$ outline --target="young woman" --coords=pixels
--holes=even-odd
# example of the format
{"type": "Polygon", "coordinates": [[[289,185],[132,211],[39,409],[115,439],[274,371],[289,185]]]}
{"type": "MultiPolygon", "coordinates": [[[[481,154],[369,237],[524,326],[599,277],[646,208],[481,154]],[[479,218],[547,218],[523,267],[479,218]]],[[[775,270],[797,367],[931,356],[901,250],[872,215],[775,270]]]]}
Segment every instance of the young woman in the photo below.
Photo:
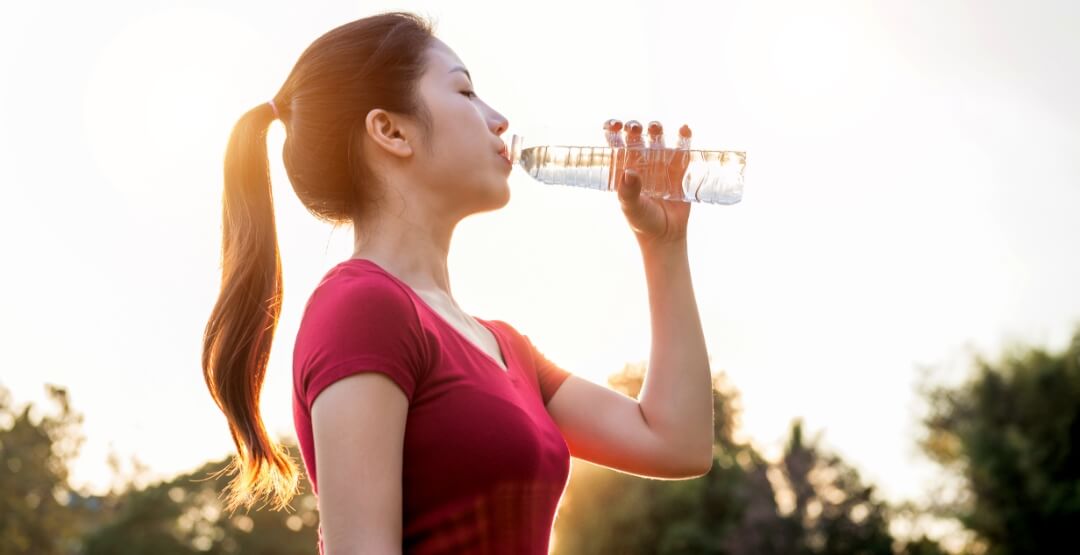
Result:
{"type": "Polygon", "coordinates": [[[294,347],[294,419],[304,465],[319,501],[319,553],[492,553],[545,554],[572,455],[636,475],[672,479],[695,477],[707,473],[712,461],[712,389],[704,339],[692,290],[686,247],[687,203],[656,200],[640,195],[640,177],[629,171],[619,185],[618,201],[642,250],[649,290],[653,338],[650,366],[638,401],[573,375],[546,359],[528,338],[506,322],[469,316],[452,298],[446,263],[456,224],[470,214],[498,209],[509,201],[506,119],[477,95],[465,65],[424,20],[408,13],[386,13],[348,23],[321,36],[303,53],[277,95],[243,115],[232,132],[225,163],[222,288],[204,333],[203,370],[210,393],[226,416],[237,450],[227,500],[228,511],[268,496],[277,509],[286,506],[296,491],[298,468],[283,449],[269,438],[259,414],[259,396],[283,294],[264,136],[273,119],[285,125],[284,165],[297,196],[318,219],[355,227],[355,255],[330,269],[308,299],[294,347]]]}

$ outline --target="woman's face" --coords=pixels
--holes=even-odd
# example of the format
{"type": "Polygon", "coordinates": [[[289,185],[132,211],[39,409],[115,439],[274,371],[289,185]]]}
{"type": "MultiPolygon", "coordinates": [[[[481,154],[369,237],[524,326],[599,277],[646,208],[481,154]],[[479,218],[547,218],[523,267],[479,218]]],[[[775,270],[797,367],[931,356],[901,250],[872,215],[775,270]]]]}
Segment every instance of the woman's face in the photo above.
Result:
{"type": "Polygon", "coordinates": [[[434,39],[427,52],[428,65],[419,83],[419,94],[430,112],[432,132],[422,138],[423,144],[414,149],[414,164],[411,172],[416,181],[412,184],[427,188],[425,197],[435,204],[430,208],[444,215],[451,214],[462,215],[500,208],[509,201],[508,175],[513,167],[502,150],[509,149],[501,137],[508,127],[507,119],[488,105],[478,94],[464,65],[454,52],[440,40],[434,39]]]}

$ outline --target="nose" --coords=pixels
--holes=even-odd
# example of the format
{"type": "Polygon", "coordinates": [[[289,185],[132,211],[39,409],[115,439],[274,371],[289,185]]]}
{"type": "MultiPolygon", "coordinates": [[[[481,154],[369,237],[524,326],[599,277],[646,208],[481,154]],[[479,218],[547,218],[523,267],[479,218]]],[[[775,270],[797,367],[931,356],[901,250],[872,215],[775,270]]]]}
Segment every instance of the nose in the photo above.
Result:
{"type": "Polygon", "coordinates": [[[508,120],[502,114],[493,111],[494,117],[490,125],[494,126],[493,127],[493,131],[497,136],[501,136],[508,128],[509,124],[508,120]]]}

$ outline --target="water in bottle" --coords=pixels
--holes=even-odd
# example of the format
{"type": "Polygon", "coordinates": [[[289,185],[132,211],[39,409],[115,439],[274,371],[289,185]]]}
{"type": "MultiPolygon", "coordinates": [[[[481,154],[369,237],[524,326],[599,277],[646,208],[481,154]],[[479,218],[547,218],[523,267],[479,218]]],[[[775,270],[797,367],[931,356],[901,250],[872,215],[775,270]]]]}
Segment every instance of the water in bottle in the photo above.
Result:
{"type": "Polygon", "coordinates": [[[676,146],[672,148],[665,147],[663,128],[659,122],[651,121],[647,129],[648,143],[643,136],[644,127],[634,119],[625,123],[612,119],[603,124],[607,147],[550,145],[526,147],[522,136],[513,135],[510,158],[533,178],[545,183],[614,191],[625,169],[634,169],[642,178],[641,194],[669,200],[718,204],[733,204],[741,201],[746,154],[740,151],[694,150],[690,148],[692,133],[687,125],[680,128],[676,146]]]}

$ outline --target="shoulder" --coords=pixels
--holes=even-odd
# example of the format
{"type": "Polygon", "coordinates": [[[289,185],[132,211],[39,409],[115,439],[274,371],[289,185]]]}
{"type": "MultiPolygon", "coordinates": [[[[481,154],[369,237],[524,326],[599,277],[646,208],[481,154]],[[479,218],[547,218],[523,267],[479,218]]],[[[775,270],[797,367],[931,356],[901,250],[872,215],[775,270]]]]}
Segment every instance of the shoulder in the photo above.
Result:
{"type": "Polygon", "coordinates": [[[486,322],[499,331],[502,335],[508,339],[515,348],[519,349],[524,348],[531,353],[532,345],[527,335],[523,334],[515,327],[509,323],[503,320],[493,319],[485,319],[486,322]]]}
{"type": "Polygon", "coordinates": [[[482,319],[487,323],[498,330],[503,334],[510,337],[515,341],[519,340],[522,336],[511,324],[502,320],[494,319],[482,319]]]}
{"type": "Polygon", "coordinates": [[[302,314],[297,337],[298,349],[309,345],[340,344],[353,344],[359,336],[379,341],[393,336],[415,342],[430,342],[429,334],[414,300],[408,291],[391,277],[367,265],[342,263],[330,270],[314,290],[307,302],[302,314]]]}
{"type": "Polygon", "coordinates": [[[405,389],[411,395],[413,387],[438,357],[438,343],[421,320],[415,303],[410,293],[391,277],[365,265],[342,263],[328,271],[309,298],[304,310],[294,344],[293,361],[298,387],[311,401],[321,387],[344,375],[358,370],[361,363],[378,367],[409,382],[405,389]]]}
{"type": "Polygon", "coordinates": [[[373,313],[384,316],[395,315],[418,321],[415,304],[408,292],[398,283],[389,276],[377,270],[361,264],[355,264],[347,261],[339,264],[326,273],[311,295],[305,308],[305,317],[311,312],[351,313],[356,310],[361,310],[369,316],[373,313]]]}

